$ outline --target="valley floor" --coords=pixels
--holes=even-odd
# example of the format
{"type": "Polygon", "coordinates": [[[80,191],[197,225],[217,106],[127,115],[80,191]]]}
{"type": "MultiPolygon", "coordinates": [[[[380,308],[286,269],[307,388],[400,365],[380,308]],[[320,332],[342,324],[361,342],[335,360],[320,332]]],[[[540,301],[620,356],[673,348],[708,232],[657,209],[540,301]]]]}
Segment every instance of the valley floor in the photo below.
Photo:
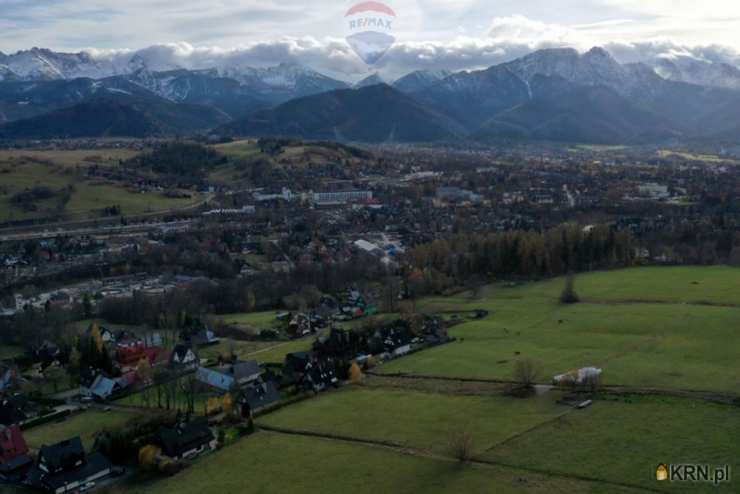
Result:
{"type": "Polygon", "coordinates": [[[563,307],[557,301],[564,279],[536,283],[491,285],[480,293],[424,300],[420,309],[462,319],[475,307],[490,311],[486,319],[462,322],[450,331],[457,341],[382,365],[362,382],[281,409],[258,419],[256,433],[203,458],[175,477],[148,482],[129,480],[111,492],[175,493],[213,493],[248,489],[255,492],[372,492],[621,493],[644,492],[736,492],[739,479],[716,487],[705,483],[655,481],[659,463],[725,465],[740,475],[740,409],[736,402],[740,373],[740,270],[727,267],[698,268],[646,268],[581,275],[575,281],[581,303],[563,307]],[[603,367],[605,389],[589,408],[577,409],[560,403],[564,391],[543,387],[538,395],[519,399],[508,395],[506,382],[513,379],[513,362],[523,357],[540,363],[544,370],[540,381],[547,384],[554,374],[585,366],[603,367]],[[455,459],[452,437],[469,436],[471,461],[463,464],[455,459]]]}

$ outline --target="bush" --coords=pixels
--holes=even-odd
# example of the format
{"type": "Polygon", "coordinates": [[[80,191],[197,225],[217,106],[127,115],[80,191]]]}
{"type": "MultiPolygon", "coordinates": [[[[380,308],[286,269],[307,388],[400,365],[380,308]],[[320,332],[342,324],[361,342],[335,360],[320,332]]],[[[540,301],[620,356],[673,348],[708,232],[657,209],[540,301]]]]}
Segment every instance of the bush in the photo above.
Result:
{"type": "Polygon", "coordinates": [[[526,388],[532,388],[542,376],[542,366],[539,364],[528,359],[516,361],[514,365],[514,380],[522,385],[526,388]]]}
{"type": "Polygon", "coordinates": [[[351,382],[356,384],[361,382],[363,380],[364,376],[360,367],[357,362],[353,362],[350,367],[349,372],[349,377],[351,382]]]}
{"type": "Polygon", "coordinates": [[[139,450],[138,457],[138,463],[141,469],[150,472],[158,471],[160,464],[161,449],[154,445],[149,444],[143,447],[139,450]]]}
{"type": "Polygon", "coordinates": [[[168,476],[172,476],[180,472],[184,468],[183,464],[175,461],[168,458],[164,458],[159,464],[159,472],[163,474],[168,476]]]}
{"type": "Polygon", "coordinates": [[[464,431],[452,434],[449,441],[449,452],[451,456],[464,463],[472,460],[474,447],[472,436],[470,433],[464,431]]]}

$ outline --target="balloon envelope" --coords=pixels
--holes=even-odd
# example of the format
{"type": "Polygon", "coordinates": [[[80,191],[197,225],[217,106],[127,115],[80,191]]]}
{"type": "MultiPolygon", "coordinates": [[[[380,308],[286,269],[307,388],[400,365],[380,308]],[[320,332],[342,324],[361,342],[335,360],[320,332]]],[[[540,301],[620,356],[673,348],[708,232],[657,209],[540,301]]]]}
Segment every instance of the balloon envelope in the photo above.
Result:
{"type": "Polygon", "coordinates": [[[347,37],[348,43],[362,60],[366,63],[370,65],[374,64],[380,60],[396,41],[395,37],[385,33],[370,31],[366,31],[353,34],[347,37]]]}

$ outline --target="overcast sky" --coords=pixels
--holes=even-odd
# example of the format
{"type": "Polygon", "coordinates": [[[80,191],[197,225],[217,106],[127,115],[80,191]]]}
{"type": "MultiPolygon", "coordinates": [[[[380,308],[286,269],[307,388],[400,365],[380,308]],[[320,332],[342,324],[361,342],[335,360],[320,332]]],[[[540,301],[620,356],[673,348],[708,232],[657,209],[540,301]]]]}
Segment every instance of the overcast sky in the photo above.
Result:
{"type": "Polygon", "coordinates": [[[376,70],[393,74],[411,68],[472,68],[502,61],[543,46],[573,46],[582,50],[595,45],[607,46],[622,61],[685,50],[709,56],[720,56],[736,61],[740,42],[740,0],[386,0],[397,14],[393,32],[399,41],[377,67],[366,67],[343,41],[345,34],[343,15],[354,2],[339,0],[0,0],[0,51],[7,53],[35,46],[67,51],[95,48],[100,53],[114,53],[166,44],[151,53],[174,57],[200,65],[226,54],[240,54],[246,62],[261,64],[284,61],[299,61],[333,73],[359,74],[376,70]]]}

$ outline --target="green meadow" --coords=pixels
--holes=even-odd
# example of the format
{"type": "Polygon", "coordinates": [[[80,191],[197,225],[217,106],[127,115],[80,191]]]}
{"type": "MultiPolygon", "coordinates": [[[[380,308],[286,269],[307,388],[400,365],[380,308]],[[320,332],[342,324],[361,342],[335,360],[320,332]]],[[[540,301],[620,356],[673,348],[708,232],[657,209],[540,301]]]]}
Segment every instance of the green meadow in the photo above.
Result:
{"type": "MultiPolygon", "coordinates": [[[[582,302],[565,306],[558,302],[564,279],[519,284],[499,283],[474,293],[424,299],[417,308],[464,321],[449,330],[456,341],[383,364],[362,381],[277,410],[255,420],[258,432],[203,458],[178,475],[153,481],[136,477],[115,487],[114,493],[132,490],[145,493],[216,493],[247,488],[256,492],[277,493],[309,490],[322,493],[357,492],[415,493],[420,492],[527,493],[736,492],[739,480],[716,487],[705,483],[665,483],[654,479],[659,463],[729,465],[732,472],[740,472],[740,407],[732,399],[740,388],[740,270],[731,267],[645,268],[578,275],[574,286],[582,302]],[[512,381],[515,361],[528,358],[542,365],[542,382],[563,371],[591,365],[603,368],[603,384],[634,387],[630,394],[601,393],[583,410],[560,403],[568,392],[554,388],[523,399],[506,394],[507,385],[481,380],[512,381]],[[471,461],[463,464],[456,459],[453,436],[467,434],[471,461]],[[717,404],[683,392],[702,390],[726,402],[717,404]],[[487,309],[490,315],[480,320],[469,320],[472,309],[487,309]]],[[[280,361],[286,353],[311,343],[308,339],[246,352],[250,359],[280,361]]],[[[229,316],[256,325],[267,323],[272,315],[229,316]]]]}
{"type": "Polygon", "coordinates": [[[576,290],[583,303],[565,306],[559,303],[558,296],[565,281],[561,279],[512,287],[496,285],[487,288],[476,298],[463,294],[453,298],[427,300],[422,305],[424,310],[432,311],[483,308],[492,312],[486,319],[460,324],[450,331],[456,342],[418,353],[383,366],[380,372],[506,380],[512,378],[512,364],[518,359],[530,359],[543,365],[545,382],[557,374],[581,367],[592,366],[602,367],[604,384],[677,389],[734,392],[740,388],[740,361],[733,341],[740,342],[740,309],[733,306],[740,298],[740,270],[727,267],[715,268],[650,268],[589,274],[576,277],[576,290]]]}
{"type": "Polygon", "coordinates": [[[187,470],[175,476],[144,484],[118,484],[110,493],[115,494],[133,491],[144,494],[193,494],[249,491],[263,493],[312,492],[326,494],[344,494],[350,492],[360,494],[395,493],[476,493],[517,494],[524,493],[547,494],[611,494],[639,492],[634,490],[580,480],[535,474],[520,470],[487,465],[463,466],[449,460],[417,456],[384,449],[316,438],[259,432],[200,460],[187,470]]]}
{"type": "Polygon", "coordinates": [[[17,152],[5,151],[0,153],[0,222],[61,215],[64,219],[82,219],[99,216],[102,209],[115,205],[120,206],[123,214],[129,215],[171,210],[184,207],[195,203],[199,199],[169,198],[158,192],[138,193],[117,182],[88,180],[78,168],[92,164],[115,167],[120,159],[133,156],[132,152],[120,150],[99,151],[91,150],[86,152],[55,151],[17,152]],[[38,187],[47,187],[55,192],[54,198],[33,200],[34,210],[25,209],[13,203],[12,198],[15,194],[38,187]],[[69,201],[65,203],[61,202],[62,190],[71,189],[69,201]]]}
{"type": "MultiPolygon", "coordinates": [[[[656,398],[650,397],[611,401],[599,400],[590,408],[567,415],[490,450],[483,458],[513,466],[535,466],[541,470],[559,474],[581,475],[617,482],[624,482],[647,488],[663,486],[655,481],[656,467],[660,464],[707,464],[717,466],[730,465],[731,472],[740,472],[740,445],[737,440],[740,434],[740,408],[673,398],[656,398]]],[[[694,483],[672,483],[666,490],[672,492],[737,492],[737,485],[727,484],[718,489],[711,485],[698,485],[694,483]]]]}
{"type": "Polygon", "coordinates": [[[390,442],[403,446],[444,455],[449,453],[449,443],[453,435],[464,432],[474,435],[473,450],[478,454],[513,436],[571,410],[556,404],[557,393],[553,393],[528,399],[514,399],[500,395],[482,396],[466,396],[410,391],[353,388],[338,391],[282,409],[258,420],[258,424],[295,430],[343,436],[372,441],[390,442]]]}
{"type": "Polygon", "coordinates": [[[100,432],[120,427],[137,416],[137,412],[89,410],[70,417],[58,422],[51,422],[24,431],[24,437],[30,448],[37,449],[44,445],[50,445],[73,437],[80,436],[86,449],[90,449],[93,445],[96,435],[100,432]]]}

